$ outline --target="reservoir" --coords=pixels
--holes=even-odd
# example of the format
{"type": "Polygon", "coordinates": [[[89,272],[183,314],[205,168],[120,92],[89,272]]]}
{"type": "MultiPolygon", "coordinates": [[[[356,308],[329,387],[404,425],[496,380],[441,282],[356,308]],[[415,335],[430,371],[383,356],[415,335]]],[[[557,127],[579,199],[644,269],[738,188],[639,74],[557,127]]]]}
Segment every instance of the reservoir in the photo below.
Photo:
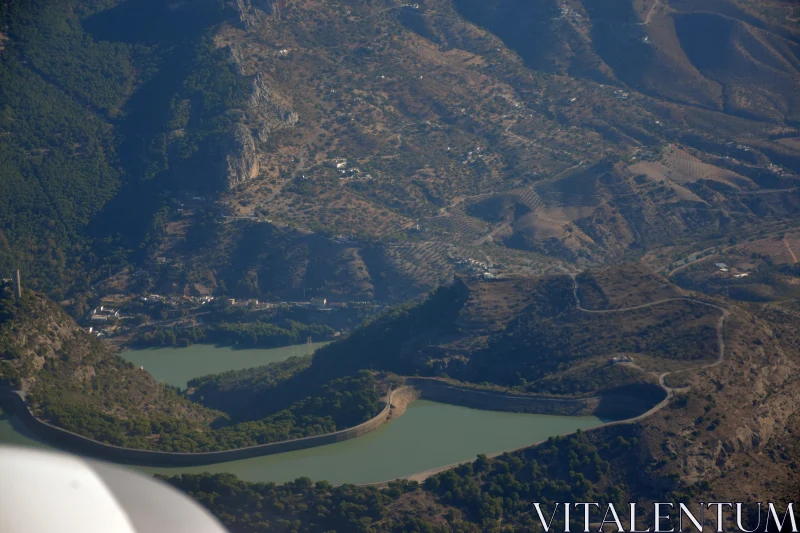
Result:
{"type": "MultiPolygon", "coordinates": [[[[136,467],[142,471],[169,475],[208,472],[217,473],[230,472],[247,481],[281,483],[304,476],[337,484],[349,483],[358,484],[391,480],[456,463],[474,460],[476,455],[497,453],[530,445],[550,437],[596,426],[604,421],[592,416],[576,417],[503,412],[480,410],[422,400],[410,404],[403,415],[358,438],[314,448],[204,466],[172,468],[136,467]]],[[[157,379],[184,388],[189,379],[213,373],[262,365],[283,360],[294,355],[305,355],[323,343],[264,350],[240,350],[199,344],[183,348],[165,348],[127,351],[121,354],[126,360],[151,372],[157,379]]],[[[0,444],[13,444],[52,448],[36,440],[15,417],[0,416],[0,444]]]]}
{"type": "MultiPolygon", "coordinates": [[[[247,481],[281,483],[305,476],[315,480],[326,480],[336,484],[350,483],[357,484],[391,480],[455,463],[473,460],[480,453],[491,454],[526,446],[553,436],[599,425],[602,421],[594,416],[570,417],[488,411],[418,400],[410,404],[402,416],[363,436],[350,440],[313,448],[242,460],[196,467],[166,468],[136,467],[142,471],[170,475],[209,472],[215,473],[230,472],[247,481]]],[[[0,443],[48,447],[35,440],[16,419],[0,419],[0,443]]]]}
{"type": "Polygon", "coordinates": [[[269,349],[239,349],[203,344],[177,348],[169,347],[145,349],[132,349],[121,352],[120,356],[138,367],[142,367],[158,380],[170,385],[186,388],[186,383],[193,378],[228,371],[255,367],[285,360],[293,356],[301,356],[309,354],[328,343],[319,341],[318,343],[295,345],[269,349]]]}

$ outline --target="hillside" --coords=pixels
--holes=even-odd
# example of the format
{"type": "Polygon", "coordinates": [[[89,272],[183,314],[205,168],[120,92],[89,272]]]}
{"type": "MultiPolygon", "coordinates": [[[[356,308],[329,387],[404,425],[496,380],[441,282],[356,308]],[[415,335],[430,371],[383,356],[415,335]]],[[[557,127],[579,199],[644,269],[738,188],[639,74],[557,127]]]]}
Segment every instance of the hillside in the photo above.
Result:
{"type": "MultiPolygon", "coordinates": [[[[354,235],[354,239],[324,252],[296,234],[291,271],[299,273],[286,288],[311,284],[335,294],[355,290],[375,297],[399,300],[444,282],[467,259],[523,274],[553,271],[565,263],[596,264],[635,258],[645,250],[702,238],[724,240],[768,222],[790,224],[797,211],[797,153],[792,151],[797,65],[790,51],[798,35],[773,12],[753,14],[748,7],[722,1],[694,7],[681,2],[616,2],[604,7],[539,1],[519,3],[429,1],[415,7],[320,3],[309,0],[289,3],[286,9],[251,7],[241,17],[252,22],[221,27],[216,41],[229,49],[244,72],[254,77],[254,88],[269,86],[271,98],[299,115],[297,123],[256,147],[260,173],[222,196],[230,214],[254,220],[227,220],[229,224],[289,226],[327,235],[354,235]],[[707,10],[720,12],[746,30],[730,39],[761,31],[789,86],[763,85],[764,76],[753,75],[757,60],[727,61],[719,76],[733,81],[722,91],[738,91],[737,101],[754,110],[756,93],[786,110],[759,117],[699,94],[716,83],[702,76],[690,60],[698,46],[686,40],[678,20],[702,18],[707,10]],[[347,261],[333,276],[327,268],[313,268],[307,256],[331,266],[347,261]],[[656,79],[658,72],[676,71],[668,80],[656,79]],[[529,27],[537,27],[536,39],[529,39],[529,27]]],[[[266,268],[247,266],[238,283],[251,296],[274,290],[266,268]]],[[[719,49],[729,36],[721,29],[707,34],[719,49]]]]}
{"type": "MultiPolygon", "coordinates": [[[[675,392],[666,407],[635,423],[606,427],[563,438],[554,438],[539,446],[489,459],[480,455],[476,461],[437,474],[418,476],[422,484],[406,480],[379,487],[331,486],[324,482],[305,478],[283,485],[245,483],[226,475],[182,475],[167,481],[188,492],[220,517],[232,531],[429,531],[454,532],[507,531],[539,528],[533,502],[548,504],[566,501],[614,502],[619,510],[633,500],[651,510],[650,501],[684,502],[691,506],[700,501],[735,501],[746,496],[755,501],[778,501],[780,512],[800,495],[797,433],[800,429],[800,390],[797,377],[800,361],[799,315],[769,306],[755,310],[719,300],[731,312],[725,322],[725,354],[720,364],[691,368],[669,375],[666,382],[675,392]]],[[[611,302],[623,302],[630,282],[656,289],[652,276],[635,279],[632,272],[601,271],[585,275],[596,279],[596,292],[611,302]]],[[[764,527],[769,531],[778,531],[774,524],[764,527]]],[[[654,363],[665,365],[666,360],[654,358],[654,363]]]]}
{"type": "Polygon", "coordinates": [[[1,298],[2,378],[27,394],[28,402],[53,422],[116,444],[140,444],[136,432],[157,425],[162,432],[151,447],[190,451],[266,437],[269,431],[307,431],[307,425],[290,425],[292,420],[312,421],[329,431],[325,416],[337,423],[368,405],[373,374],[359,372],[356,383],[346,377],[364,364],[401,373],[442,376],[445,370],[474,386],[566,394],[596,393],[617,386],[663,382],[672,394],[663,408],[634,423],[606,427],[492,459],[479,457],[476,462],[427,477],[423,485],[407,480],[385,488],[337,487],[304,479],[282,486],[243,483],[227,475],[186,475],[169,480],[215,512],[234,531],[302,530],[311,531],[396,531],[430,527],[438,531],[480,531],[530,527],[532,502],[552,502],[586,497],[608,501],[720,501],[739,498],[743,490],[769,502],[796,498],[800,398],[797,385],[800,345],[796,314],[770,305],[753,309],[720,299],[711,300],[683,290],[644,268],[590,270],[573,280],[567,276],[532,277],[490,282],[459,280],[431,295],[425,302],[395,310],[309,358],[194,381],[193,396],[202,391],[208,404],[231,402],[230,416],[251,420],[209,431],[207,423],[223,413],[200,407],[110,354],[105,346],[82,331],[52,303],[28,291],[21,300],[1,298]],[[329,383],[318,397],[294,401],[288,391],[314,384],[317,379],[329,383]],[[602,362],[632,340],[634,364],[609,365],[602,362]],[[272,414],[252,408],[279,397],[289,407],[272,414]],[[725,351],[718,354],[716,326],[722,325],[725,351]],[[624,369],[629,373],[603,375],[601,369],[624,369]]]}
{"type": "MultiPolygon", "coordinates": [[[[0,294],[0,384],[22,396],[35,415],[51,424],[99,441],[130,448],[186,452],[223,450],[286,440],[332,432],[357,425],[375,416],[383,407],[375,378],[369,372],[325,380],[316,388],[308,388],[297,398],[280,406],[271,406],[254,418],[234,419],[238,412],[229,413],[208,409],[192,401],[176,388],[159,383],[151,375],[116,356],[109,345],[83,330],[55,304],[39,294],[27,291],[21,300],[11,297],[4,289],[0,294]]],[[[276,375],[290,375],[307,366],[306,360],[294,358],[275,367],[276,375]]]]}
{"type": "Polygon", "coordinates": [[[0,286],[0,393],[21,398],[42,421],[99,441],[140,449],[189,452],[225,450],[320,435],[355,426],[383,412],[388,391],[425,382],[480,397],[620,403],[627,409],[586,410],[619,422],[534,447],[383,487],[339,487],[306,478],[282,486],[244,483],[225,475],[184,476],[170,481],[212,509],[233,531],[496,532],[534,529],[533,501],[786,501],[800,496],[800,227],[800,11],[795,0],[426,0],[408,4],[382,0],[18,0],[0,5],[0,279],[21,268],[27,291],[18,300],[0,286]],[[200,340],[268,346],[337,334],[337,340],[308,357],[191,380],[187,392],[158,384],[152,375],[125,362],[74,322],[106,296],[136,308],[139,343],[168,344],[200,340]],[[322,313],[311,297],[361,306],[394,305],[379,316],[340,313],[334,325],[279,318],[275,308],[322,313]],[[215,296],[221,318],[190,297],[215,296]],[[156,292],[158,305],[143,305],[156,292]]]}
{"type": "Polygon", "coordinates": [[[47,291],[59,300],[73,290],[86,291],[91,283],[132,262],[139,262],[154,252],[173,190],[188,187],[214,191],[226,181],[217,161],[235,137],[229,111],[247,96],[246,85],[225,62],[225,56],[212,46],[206,31],[231,15],[232,9],[214,2],[197,2],[193,10],[177,13],[152,0],[141,1],[132,9],[125,2],[27,0],[6,4],[0,12],[0,31],[2,35],[0,101],[5,111],[0,119],[2,164],[0,216],[0,271],[21,268],[31,287],[47,291]],[[166,145],[167,132],[173,132],[169,149],[166,145]]]}
{"type": "Polygon", "coordinates": [[[221,413],[205,409],[181,397],[176,390],[160,384],[148,373],[137,368],[114,355],[109,348],[94,336],[84,331],[55,304],[40,295],[26,291],[21,301],[4,294],[0,295],[0,376],[12,389],[20,391],[33,411],[41,417],[58,425],[114,443],[120,443],[126,434],[142,447],[149,447],[148,439],[159,439],[159,433],[167,434],[200,429],[220,417],[221,413]]]}
{"type": "Polygon", "coordinates": [[[20,265],[32,286],[56,297],[148,289],[171,293],[211,291],[240,298],[297,299],[308,289],[339,298],[405,301],[444,283],[456,272],[468,273],[493,268],[516,274],[533,275],[639,259],[645,253],[660,253],[667,264],[677,258],[676,242],[720,244],[750,234],[793,227],[798,211],[797,31],[786,5],[776,0],[757,9],[739,0],[582,2],[430,0],[409,6],[359,0],[213,3],[171,8],[152,0],[40,2],[14,4],[3,16],[7,44],[0,54],[8,74],[2,98],[7,111],[0,143],[7,156],[7,202],[0,212],[0,270],[20,265]],[[145,284],[131,275],[142,270],[151,275],[145,284]],[[711,27],[698,41],[697,25],[711,27]]]}
{"type": "Polygon", "coordinates": [[[460,386],[514,393],[573,397],[624,392],[649,404],[664,397],[658,383],[663,372],[688,372],[715,363],[720,356],[720,338],[725,327],[725,310],[716,302],[703,300],[676,287],[654,273],[637,267],[585,273],[577,278],[578,298],[585,298],[584,279],[599,279],[594,290],[618,305],[595,310],[575,299],[575,283],[570,276],[512,277],[494,281],[465,281],[460,278],[430,294],[424,302],[393,309],[344,338],[318,350],[307,367],[291,373],[274,366],[232,372],[192,382],[191,398],[202,398],[205,405],[244,417],[259,417],[266,406],[281,405],[298,397],[303,391],[336,377],[350,375],[367,368],[385,375],[388,382],[407,376],[436,377],[460,386]],[[628,290],[638,290],[646,300],[631,299],[628,290]],[[631,358],[629,362],[612,362],[623,356],[631,358]]]}

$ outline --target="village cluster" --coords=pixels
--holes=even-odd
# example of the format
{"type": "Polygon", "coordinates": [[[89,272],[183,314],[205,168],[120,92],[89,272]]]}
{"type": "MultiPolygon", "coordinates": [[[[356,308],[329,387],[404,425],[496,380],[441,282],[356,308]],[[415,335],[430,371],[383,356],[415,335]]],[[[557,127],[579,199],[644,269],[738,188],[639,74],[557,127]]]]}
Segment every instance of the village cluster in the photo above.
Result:
{"type": "Polygon", "coordinates": [[[734,267],[733,268],[722,262],[718,262],[713,264],[718,270],[719,274],[730,276],[736,279],[744,278],[750,275],[750,273],[740,268],[734,267]]]}
{"type": "MultiPolygon", "coordinates": [[[[350,181],[369,181],[373,179],[372,174],[364,173],[360,168],[353,166],[348,166],[348,160],[345,158],[336,158],[326,162],[326,167],[333,168],[338,172],[341,184],[350,181]]],[[[306,179],[305,174],[300,178],[306,179]]]]}
{"type": "Polygon", "coordinates": [[[378,311],[382,307],[371,302],[352,301],[346,302],[330,302],[326,297],[313,297],[303,301],[290,301],[268,302],[253,298],[230,298],[226,297],[165,295],[147,293],[119,299],[116,308],[105,305],[100,305],[92,309],[82,322],[85,331],[99,337],[114,337],[131,333],[139,328],[143,331],[158,326],[175,327],[181,329],[203,325],[213,311],[207,304],[222,301],[224,305],[236,308],[243,308],[250,312],[266,311],[278,309],[303,309],[315,312],[336,312],[346,307],[350,308],[368,306],[378,311]]]}
{"type": "Polygon", "coordinates": [[[618,355],[614,357],[609,359],[609,363],[613,364],[620,363],[633,363],[634,361],[633,357],[632,357],[628,355],[618,355]]]}
{"type": "Polygon", "coordinates": [[[495,280],[502,277],[500,270],[502,269],[501,265],[495,265],[487,262],[465,257],[457,257],[451,256],[450,260],[455,266],[457,271],[461,273],[467,274],[474,278],[478,278],[486,280],[495,280]]]}

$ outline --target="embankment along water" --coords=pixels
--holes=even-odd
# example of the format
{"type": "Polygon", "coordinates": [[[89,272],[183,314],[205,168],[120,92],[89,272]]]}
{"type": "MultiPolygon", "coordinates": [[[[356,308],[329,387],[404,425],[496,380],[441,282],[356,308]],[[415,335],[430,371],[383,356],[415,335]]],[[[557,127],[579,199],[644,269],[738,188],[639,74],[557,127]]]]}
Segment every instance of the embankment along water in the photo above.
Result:
{"type": "Polygon", "coordinates": [[[658,385],[640,384],[619,387],[605,392],[601,395],[578,397],[558,397],[529,394],[512,394],[469,387],[434,378],[406,377],[405,384],[417,390],[421,398],[437,402],[487,410],[542,414],[561,416],[583,416],[592,415],[611,420],[620,420],[640,415],[661,401],[666,397],[666,392],[658,385]]]}
{"type": "MultiPolygon", "coordinates": [[[[25,428],[44,442],[57,443],[60,448],[101,459],[134,465],[164,467],[186,467],[224,463],[318,447],[360,437],[376,429],[390,418],[392,411],[392,398],[388,398],[385,407],[377,416],[357,426],[326,434],[223,451],[187,453],[132,449],[103,443],[52,425],[35,417],[20,396],[10,391],[2,391],[0,396],[3,406],[18,416],[25,428]]],[[[412,388],[418,397],[444,403],[479,408],[485,412],[506,411],[570,418],[592,415],[606,415],[618,420],[645,412],[653,403],[644,400],[642,391],[649,393],[657,400],[655,392],[648,386],[621,387],[615,393],[604,396],[580,398],[555,398],[542,396],[506,394],[469,388],[431,378],[406,378],[406,386],[393,392],[391,396],[405,395],[406,389],[412,388]],[[628,393],[629,389],[637,391],[638,395],[628,393]]],[[[561,434],[552,432],[548,436],[561,434]]]]}
{"type": "MultiPolygon", "coordinates": [[[[111,461],[145,466],[140,468],[148,471],[169,473],[190,472],[232,472],[247,480],[283,482],[303,475],[343,483],[368,483],[401,477],[460,461],[470,460],[479,453],[491,454],[527,446],[550,437],[596,426],[607,420],[636,416],[661,399],[656,397],[665,393],[658,387],[643,386],[642,391],[624,387],[603,396],[579,398],[556,398],[544,396],[507,394],[464,387],[434,378],[406,378],[408,387],[394,392],[402,407],[411,398],[423,398],[408,406],[408,413],[391,424],[383,424],[393,413],[388,404],[378,416],[358,426],[329,434],[233,450],[193,454],[128,449],[101,443],[48,424],[34,417],[17,393],[6,392],[3,404],[18,416],[14,419],[0,420],[0,441],[24,443],[32,438],[42,442],[57,443],[58,447],[111,461]]],[[[163,379],[171,370],[172,363],[154,369],[155,378],[163,379]]],[[[190,369],[183,376],[171,375],[174,380],[203,375],[207,366],[198,373],[190,369]]],[[[168,349],[167,357],[192,348],[168,349]]],[[[280,360],[296,354],[284,352],[280,360]]]]}
{"type": "Polygon", "coordinates": [[[365,434],[383,424],[388,418],[391,409],[389,401],[378,415],[359,425],[331,433],[222,451],[190,453],[172,452],[127,448],[104,443],[50,424],[34,416],[22,398],[14,392],[0,390],[0,405],[15,415],[28,431],[45,442],[56,444],[60,448],[77,454],[125,464],[155,466],[189,466],[215,464],[280,453],[325,445],[355,438],[365,434]]]}
{"type": "MultiPolygon", "coordinates": [[[[304,476],[337,484],[351,483],[356,484],[371,483],[401,478],[445,465],[473,460],[480,453],[490,454],[518,448],[546,439],[551,436],[593,427],[603,423],[598,417],[568,417],[489,411],[419,400],[410,404],[405,414],[358,438],[313,448],[217,464],[191,467],[135,467],[144,472],[171,475],[186,473],[231,473],[246,481],[283,483],[304,476]]],[[[0,421],[0,442],[9,441],[14,444],[43,446],[15,419],[0,421]]]]}

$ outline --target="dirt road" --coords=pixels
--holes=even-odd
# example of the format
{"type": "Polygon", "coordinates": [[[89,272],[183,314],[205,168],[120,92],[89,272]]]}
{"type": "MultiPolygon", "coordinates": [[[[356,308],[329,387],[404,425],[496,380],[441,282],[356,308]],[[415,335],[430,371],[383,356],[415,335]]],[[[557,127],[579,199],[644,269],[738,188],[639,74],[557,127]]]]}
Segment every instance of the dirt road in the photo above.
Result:
{"type": "MultiPolygon", "coordinates": [[[[697,371],[721,365],[725,358],[724,324],[730,314],[728,310],[718,305],[690,298],[683,298],[679,297],[664,299],[640,305],[617,309],[607,310],[587,310],[581,306],[578,296],[578,284],[573,274],[573,293],[578,310],[587,313],[610,313],[625,312],[654,306],[673,301],[687,301],[715,309],[722,313],[716,325],[716,329],[718,344],[718,352],[715,361],[697,368],[697,371]]],[[[666,393],[666,397],[659,403],[646,412],[633,418],[605,423],[584,431],[594,431],[613,426],[637,423],[653,415],[668,405],[674,396],[675,392],[682,392],[688,388],[675,389],[665,384],[666,377],[674,372],[664,372],[658,375],[658,383],[666,393]]],[[[429,477],[441,472],[455,467],[464,462],[439,467],[407,476],[406,479],[421,482],[429,477]]],[[[488,457],[496,457],[500,455],[539,445],[547,441],[540,441],[521,448],[492,454],[488,457]]],[[[367,485],[383,485],[389,482],[380,482],[367,485]]],[[[564,437],[574,433],[570,432],[559,436],[564,437]]]]}
{"type": "Polygon", "coordinates": [[[788,241],[784,237],[783,242],[787,250],[791,256],[795,264],[799,262],[795,254],[788,241]]]}
{"type": "Polygon", "coordinates": [[[660,4],[662,0],[656,0],[651,7],[648,12],[644,20],[643,25],[649,25],[651,21],[653,15],[656,9],[660,4]]]}

